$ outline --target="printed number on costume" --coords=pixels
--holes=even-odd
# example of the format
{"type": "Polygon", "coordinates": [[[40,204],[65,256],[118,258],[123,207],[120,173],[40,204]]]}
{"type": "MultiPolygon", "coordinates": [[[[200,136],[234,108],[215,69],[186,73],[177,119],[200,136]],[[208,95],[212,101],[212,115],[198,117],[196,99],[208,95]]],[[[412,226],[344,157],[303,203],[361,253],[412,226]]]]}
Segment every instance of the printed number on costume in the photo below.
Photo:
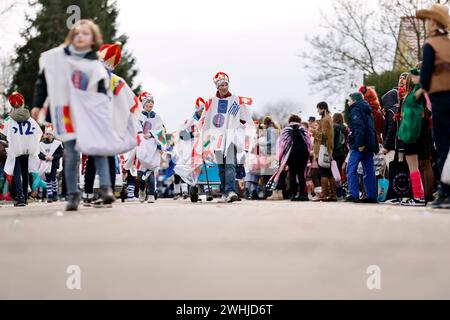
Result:
{"type": "Polygon", "coordinates": [[[27,121],[19,123],[17,123],[18,127],[13,127],[14,134],[19,133],[19,135],[33,135],[34,133],[35,128],[33,126],[32,128],[31,122],[27,121]]]}
{"type": "Polygon", "coordinates": [[[219,100],[218,105],[218,113],[226,114],[227,113],[228,101],[229,100],[219,100]]]}

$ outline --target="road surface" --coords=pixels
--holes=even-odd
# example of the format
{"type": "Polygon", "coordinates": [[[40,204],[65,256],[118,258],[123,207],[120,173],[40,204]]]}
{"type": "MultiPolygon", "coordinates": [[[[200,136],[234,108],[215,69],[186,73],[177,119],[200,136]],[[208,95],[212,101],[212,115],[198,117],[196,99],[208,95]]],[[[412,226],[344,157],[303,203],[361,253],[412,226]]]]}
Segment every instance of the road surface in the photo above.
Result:
{"type": "Polygon", "coordinates": [[[450,299],[450,211],[383,205],[371,205],[336,203],[294,203],[287,201],[245,201],[233,204],[203,203],[193,204],[188,201],[164,199],[155,204],[119,203],[112,209],[81,208],[77,213],[63,213],[64,204],[31,204],[26,209],[7,206],[0,207],[0,299],[293,299],[450,299]],[[74,284],[80,284],[80,290],[74,289],[74,284]]]}

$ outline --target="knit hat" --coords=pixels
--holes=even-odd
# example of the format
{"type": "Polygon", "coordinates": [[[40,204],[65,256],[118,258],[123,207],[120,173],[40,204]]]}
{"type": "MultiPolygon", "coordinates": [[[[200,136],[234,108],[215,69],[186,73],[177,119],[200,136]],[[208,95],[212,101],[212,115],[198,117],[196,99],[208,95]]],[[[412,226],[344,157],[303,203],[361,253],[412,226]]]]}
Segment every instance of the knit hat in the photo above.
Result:
{"type": "Polygon", "coordinates": [[[13,92],[8,98],[8,100],[10,104],[13,108],[20,108],[24,106],[24,99],[23,95],[17,92],[13,92]]]}
{"type": "Polygon", "coordinates": [[[105,44],[100,48],[99,55],[108,69],[113,70],[116,68],[120,61],[121,57],[121,45],[123,45],[119,42],[117,42],[113,44],[105,44]]]}
{"type": "Polygon", "coordinates": [[[415,76],[420,76],[420,73],[418,69],[416,68],[412,68],[410,71],[411,74],[415,76]]]}
{"type": "Polygon", "coordinates": [[[50,124],[46,126],[45,129],[45,134],[50,134],[54,136],[54,130],[52,125],[50,124]]]}
{"type": "Polygon", "coordinates": [[[363,96],[362,93],[358,92],[356,92],[349,95],[350,99],[356,102],[363,100],[363,96]]]}
{"type": "Polygon", "coordinates": [[[225,83],[227,83],[228,84],[230,82],[229,77],[226,73],[222,72],[218,72],[215,76],[213,80],[217,88],[218,88],[225,83]]]}
{"type": "Polygon", "coordinates": [[[144,104],[144,106],[149,102],[154,102],[154,97],[148,92],[143,92],[139,95],[139,99],[143,106],[144,104]]]}

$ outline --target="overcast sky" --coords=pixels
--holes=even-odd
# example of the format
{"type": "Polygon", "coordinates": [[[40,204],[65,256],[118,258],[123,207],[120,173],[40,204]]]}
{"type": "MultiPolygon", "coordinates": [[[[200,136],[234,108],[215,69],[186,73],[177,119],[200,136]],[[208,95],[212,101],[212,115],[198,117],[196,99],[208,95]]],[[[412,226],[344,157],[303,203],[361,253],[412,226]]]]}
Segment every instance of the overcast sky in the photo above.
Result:
{"type": "MultiPolygon", "coordinates": [[[[200,96],[207,97],[214,95],[215,91],[212,79],[216,72],[221,71],[228,73],[231,79],[230,91],[236,94],[254,98],[254,109],[261,109],[265,104],[283,100],[294,101],[302,111],[304,116],[315,115],[315,106],[318,101],[327,98],[317,94],[313,95],[308,85],[308,77],[297,54],[307,47],[305,36],[317,33],[320,22],[320,10],[327,10],[330,0],[301,1],[291,0],[230,0],[224,1],[198,0],[185,1],[181,0],[157,1],[117,0],[120,11],[119,20],[119,30],[130,37],[127,47],[137,60],[137,66],[139,70],[138,81],[142,83],[142,88],[154,94],[156,102],[155,111],[160,113],[169,130],[175,130],[183,120],[192,114],[196,97],[200,96]]],[[[11,53],[12,46],[20,40],[19,31],[25,27],[24,14],[28,7],[22,6],[0,22],[2,47],[0,51],[0,55],[11,53]]]]}

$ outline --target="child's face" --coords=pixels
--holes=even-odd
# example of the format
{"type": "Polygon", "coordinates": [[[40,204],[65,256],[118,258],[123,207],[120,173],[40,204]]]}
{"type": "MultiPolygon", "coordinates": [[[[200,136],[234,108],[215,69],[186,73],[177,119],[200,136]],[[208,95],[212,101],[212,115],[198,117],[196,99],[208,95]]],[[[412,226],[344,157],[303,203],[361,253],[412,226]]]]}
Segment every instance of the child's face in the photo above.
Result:
{"type": "Polygon", "coordinates": [[[144,107],[144,110],[148,112],[151,112],[153,109],[153,107],[155,103],[150,101],[151,102],[147,102],[144,107]]]}
{"type": "Polygon", "coordinates": [[[74,47],[78,50],[82,51],[90,49],[93,46],[94,42],[94,36],[92,31],[89,26],[85,24],[81,24],[80,26],[76,27],[74,34],[73,43],[74,47]]]}
{"type": "Polygon", "coordinates": [[[144,110],[148,112],[151,112],[154,106],[154,102],[150,102],[152,101],[148,102],[147,102],[144,107],[144,110]]]}
{"type": "Polygon", "coordinates": [[[53,135],[49,133],[45,133],[44,136],[44,138],[48,140],[52,140],[53,139],[53,135]]]}

